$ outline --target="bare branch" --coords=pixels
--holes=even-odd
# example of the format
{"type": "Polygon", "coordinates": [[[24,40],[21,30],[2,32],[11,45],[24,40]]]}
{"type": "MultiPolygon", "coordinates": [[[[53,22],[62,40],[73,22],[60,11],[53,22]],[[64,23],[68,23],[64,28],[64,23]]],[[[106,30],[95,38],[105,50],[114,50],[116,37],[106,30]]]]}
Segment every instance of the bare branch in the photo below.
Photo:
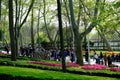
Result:
{"type": "Polygon", "coordinates": [[[26,21],[27,18],[33,6],[35,0],[32,0],[31,4],[30,5],[27,13],[24,19],[20,25],[19,28],[20,30],[21,28],[26,21]]]}

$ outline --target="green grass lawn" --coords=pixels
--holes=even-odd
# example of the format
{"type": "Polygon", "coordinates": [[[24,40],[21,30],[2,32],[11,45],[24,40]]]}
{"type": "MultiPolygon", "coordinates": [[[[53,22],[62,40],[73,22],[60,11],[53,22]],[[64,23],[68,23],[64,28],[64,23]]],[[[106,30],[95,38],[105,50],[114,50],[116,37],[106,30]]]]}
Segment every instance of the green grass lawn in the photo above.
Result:
{"type": "MultiPolygon", "coordinates": [[[[72,79],[77,80],[75,79],[84,80],[104,80],[102,79],[109,80],[120,80],[120,79],[116,78],[112,78],[106,77],[95,76],[81,75],[75,74],[65,73],[53,71],[45,70],[36,69],[28,68],[13,67],[9,66],[0,66],[0,74],[8,74],[14,76],[30,77],[31,77],[39,79],[68,79],[66,80],[70,79],[68,80],[72,79]]],[[[2,79],[1,77],[0,79],[2,79]]]]}

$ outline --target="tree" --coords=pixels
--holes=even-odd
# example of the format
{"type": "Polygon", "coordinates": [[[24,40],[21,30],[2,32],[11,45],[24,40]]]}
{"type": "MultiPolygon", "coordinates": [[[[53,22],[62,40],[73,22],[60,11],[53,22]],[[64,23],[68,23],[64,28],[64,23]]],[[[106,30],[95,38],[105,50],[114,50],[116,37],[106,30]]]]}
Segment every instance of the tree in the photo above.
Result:
{"type": "Polygon", "coordinates": [[[80,50],[82,50],[81,47],[82,47],[80,43],[83,43],[79,41],[83,41],[79,39],[81,39],[79,33],[79,31],[77,30],[79,30],[77,25],[76,24],[74,14],[73,5],[72,0],[69,0],[70,12],[71,19],[72,27],[74,33],[75,43],[76,48],[77,62],[81,65],[83,65],[83,58],[82,53],[78,53],[83,51],[80,50]]]}
{"type": "Polygon", "coordinates": [[[14,31],[13,18],[13,0],[8,0],[9,2],[9,28],[10,36],[11,50],[11,59],[12,61],[16,61],[16,57],[15,44],[15,39],[14,41],[15,37],[14,31]]]}
{"type": "Polygon", "coordinates": [[[100,0],[96,0],[96,2],[94,12],[93,22],[88,23],[87,27],[89,28],[85,29],[87,30],[81,33],[79,33],[79,25],[76,25],[74,13],[73,7],[73,3],[72,0],[69,0],[70,13],[71,19],[72,27],[74,34],[75,42],[76,50],[77,60],[78,64],[83,65],[83,61],[82,48],[82,41],[83,37],[87,35],[96,25],[96,21],[98,12],[98,6],[97,8],[99,1],[100,0]]]}
{"type": "Polygon", "coordinates": [[[58,18],[59,24],[59,28],[60,40],[60,44],[61,48],[60,51],[61,49],[62,59],[62,66],[63,72],[66,72],[65,60],[64,51],[63,36],[62,26],[62,22],[61,11],[61,4],[60,0],[57,0],[58,13],[58,18]]]}
{"type": "MultiPolygon", "coordinates": [[[[43,17],[45,26],[44,26],[46,30],[46,32],[50,41],[52,47],[55,47],[55,36],[54,39],[52,36],[51,38],[50,32],[48,28],[49,24],[48,23],[47,25],[46,14],[47,14],[46,11],[47,13],[46,8],[46,2],[47,1],[43,0],[43,5],[44,3],[43,7],[44,5],[43,10],[43,17]]],[[[52,21],[50,19],[50,22],[49,23],[52,21]]],[[[54,15],[53,14],[53,16],[54,16],[54,15]]],[[[51,18],[52,20],[52,17],[51,18]]],[[[56,34],[57,36],[57,33],[56,34]]]]}
{"type": "MultiPolygon", "coordinates": [[[[26,21],[29,14],[33,6],[35,0],[31,0],[31,4],[30,5],[24,18],[23,20],[22,18],[23,14],[21,14],[21,17],[20,14],[21,13],[23,12],[20,12],[20,10],[21,0],[19,1],[19,5],[20,4],[18,9],[17,5],[18,7],[17,2],[18,4],[17,0],[15,0],[16,6],[16,17],[15,21],[16,19],[15,24],[15,37],[16,47],[16,51],[17,53],[15,54],[18,54],[18,40],[20,32],[21,29],[23,25],[26,21]]],[[[23,9],[23,6],[22,7],[23,9]]]]}
{"type": "Polygon", "coordinates": [[[101,1],[101,4],[99,10],[100,8],[99,12],[98,21],[100,22],[97,22],[98,27],[97,25],[96,28],[98,32],[99,36],[100,34],[101,39],[103,39],[103,42],[106,44],[107,50],[112,51],[113,51],[113,50],[110,44],[107,39],[109,37],[107,36],[112,36],[113,34],[113,32],[114,34],[116,30],[114,29],[118,29],[117,25],[119,22],[119,18],[118,13],[119,15],[118,7],[112,6],[114,5],[118,5],[116,4],[120,2],[111,3],[107,4],[109,3],[105,1],[107,0],[102,1],[104,2],[101,1]]]}
{"type": "Polygon", "coordinates": [[[17,53],[15,54],[18,54],[18,42],[19,38],[18,40],[20,32],[20,31],[23,25],[26,21],[29,14],[33,6],[35,0],[31,0],[31,4],[30,4],[26,14],[24,18],[22,20],[23,14],[22,15],[23,5],[21,9],[21,2],[22,4],[21,0],[19,2],[19,8],[18,5],[18,0],[15,0],[16,8],[16,14],[15,21],[16,19],[15,24],[15,35],[16,47],[16,51],[17,53]],[[21,10],[21,11],[20,12],[20,10],[21,10]],[[20,15],[20,13],[21,13],[21,14],[20,15]]]}

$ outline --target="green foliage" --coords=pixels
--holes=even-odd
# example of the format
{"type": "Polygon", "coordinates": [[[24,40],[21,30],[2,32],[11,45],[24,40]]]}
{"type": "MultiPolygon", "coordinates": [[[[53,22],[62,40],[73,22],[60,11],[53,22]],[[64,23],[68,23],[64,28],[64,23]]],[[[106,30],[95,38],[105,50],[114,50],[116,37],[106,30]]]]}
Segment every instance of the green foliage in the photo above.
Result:
{"type": "Polygon", "coordinates": [[[39,38],[37,34],[36,33],[35,40],[36,38],[36,43],[48,43],[49,41],[48,37],[46,36],[48,35],[43,32],[39,32],[39,38]]]}
{"type": "Polygon", "coordinates": [[[40,42],[40,37],[38,37],[36,41],[37,44],[41,43],[40,42]]]}
{"type": "Polygon", "coordinates": [[[120,18],[119,13],[120,13],[119,10],[119,6],[118,8],[119,1],[111,2],[105,2],[105,3],[101,1],[100,5],[99,6],[99,12],[101,13],[99,13],[97,22],[98,26],[96,26],[98,31],[99,29],[103,35],[104,33],[107,39],[108,37],[109,39],[113,37],[113,34],[117,33],[115,31],[115,30],[119,30],[118,23],[119,25],[119,16],[120,18]]]}
{"type": "Polygon", "coordinates": [[[120,6],[120,1],[118,0],[114,5],[115,8],[119,8],[120,6]]]}
{"type": "MultiPolygon", "coordinates": [[[[108,32],[108,28],[110,30],[112,30],[110,29],[116,25],[113,24],[118,24],[115,22],[118,22],[120,18],[119,13],[120,2],[119,0],[115,3],[108,3],[106,0],[106,3],[103,3],[103,1],[104,0],[100,1],[100,5],[98,6],[99,10],[99,15],[97,17],[99,18],[95,22],[103,26],[102,27],[102,28],[107,29],[105,32],[108,32]],[[115,13],[119,14],[117,15],[119,16],[115,16],[114,12],[115,13]],[[115,19],[114,21],[110,19],[115,19]],[[103,7],[104,5],[104,9],[103,7]],[[110,20],[112,21],[109,21],[110,20]]],[[[94,8],[95,4],[95,0],[73,0],[74,6],[74,11],[76,23],[77,23],[79,13],[80,15],[80,21],[83,22],[81,25],[80,23],[80,32],[81,32],[85,31],[83,29],[85,25],[83,24],[85,23],[87,24],[93,21],[94,8]],[[86,23],[84,20],[85,17],[86,21],[86,23]],[[80,14],[79,12],[80,9],[80,14]]],[[[48,28],[51,37],[53,37],[54,34],[57,29],[56,27],[59,25],[56,25],[57,21],[57,4],[56,0],[46,0],[46,18],[47,25],[49,29],[48,28]]],[[[7,41],[8,43],[9,41],[8,24],[8,16],[7,18],[8,12],[8,1],[4,0],[3,2],[2,0],[2,19],[4,27],[1,27],[5,29],[2,31],[6,32],[4,34],[7,41]]],[[[38,22],[36,22],[38,17],[38,9],[40,9],[40,25],[42,25],[44,23],[43,18],[43,6],[44,8],[43,1],[41,0],[35,0],[34,11],[34,28],[36,31],[36,26],[38,22]]],[[[18,8],[20,5],[20,14],[19,14],[21,18],[19,19],[22,19],[18,21],[20,25],[20,23],[26,14],[28,7],[31,1],[32,0],[18,0],[18,8]]],[[[28,16],[27,25],[26,23],[27,27],[21,30],[22,34],[23,32],[22,37],[23,43],[28,43],[30,42],[30,34],[28,27],[29,27],[28,23],[30,23],[30,15],[28,16]],[[27,31],[28,28],[28,32],[27,31]]],[[[64,1],[61,2],[62,6],[62,12],[63,18],[62,16],[63,22],[63,23],[66,22],[68,23],[68,18],[66,17],[70,15],[69,14],[67,15],[65,7],[64,1]]],[[[35,39],[37,43],[40,42],[50,42],[46,38],[47,35],[43,36],[39,38],[36,37],[35,39]]],[[[68,13],[69,13],[69,9],[68,0],[64,0],[67,2],[68,13]]],[[[72,31],[69,31],[68,34],[68,38],[70,39],[70,35],[69,33],[72,31]]],[[[67,24],[63,24],[64,28],[66,25],[67,24]]],[[[14,9],[15,7],[15,3],[13,3],[14,5],[14,9]]],[[[64,37],[64,40],[66,40],[66,37],[64,37]]],[[[44,31],[46,34],[45,28],[44,31]]],[[[99,27],[98,29],[100,29],[99,27]]],[[[41,31],[43,31],[42,29],[41,31]]],[[[64,33],[66,33],[65,31],[64,33]]],[[[14,10],[15,12],[15,9],[14,10]]],[[[66,45],[66,42],[65,43],[66,45]]]]}

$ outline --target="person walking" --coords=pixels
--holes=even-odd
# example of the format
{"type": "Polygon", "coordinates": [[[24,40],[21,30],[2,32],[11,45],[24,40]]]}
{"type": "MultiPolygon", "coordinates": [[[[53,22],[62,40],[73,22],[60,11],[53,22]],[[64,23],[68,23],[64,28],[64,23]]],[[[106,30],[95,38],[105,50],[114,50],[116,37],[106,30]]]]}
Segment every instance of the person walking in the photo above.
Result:
{"type": "Polygon", "coordinates": [[[110,55],[109,54],[107,58],[108,62],[108,67],[111,67],[112,63],[112,59],[110,55]]]}
{"type": "Polygon", "coordinates": [[[97,54],[95,50],[94,49],[94,54],[93,59],[95,59],[97,64],[99,64],[99,59],[97,54]]]}
{"type": "Polygon", "coordinates": [[[104,61],[104,57],[102,52],[100,52],[99,61],[100,59],[100,64],[102,64],[103,66],[104,61]]]}

